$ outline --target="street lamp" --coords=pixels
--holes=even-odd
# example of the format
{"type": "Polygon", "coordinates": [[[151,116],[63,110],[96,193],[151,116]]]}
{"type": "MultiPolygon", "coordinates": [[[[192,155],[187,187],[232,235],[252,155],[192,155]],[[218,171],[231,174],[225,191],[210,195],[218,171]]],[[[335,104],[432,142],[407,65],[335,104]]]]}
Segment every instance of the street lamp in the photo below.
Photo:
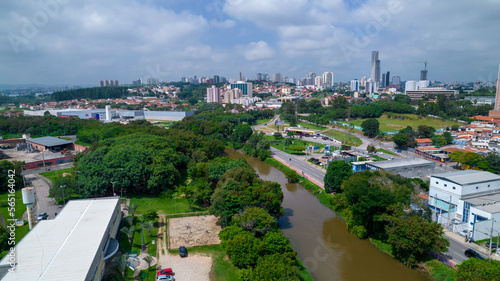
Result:
{"type": "Polygon", "coordinates": [[[64,191],[64,187],[66,187],[66,185],[61,185],[60,187],[62,188],[63,194],[63,203],[65,206],[65,198],[64,191]]]}
{"type": "Polygon", "coordinates": [[[113,181],[109,183],[112,183],[113,195],[114,196],[115,196],[114,187],[114,185],[116,181],[113,181]]]}

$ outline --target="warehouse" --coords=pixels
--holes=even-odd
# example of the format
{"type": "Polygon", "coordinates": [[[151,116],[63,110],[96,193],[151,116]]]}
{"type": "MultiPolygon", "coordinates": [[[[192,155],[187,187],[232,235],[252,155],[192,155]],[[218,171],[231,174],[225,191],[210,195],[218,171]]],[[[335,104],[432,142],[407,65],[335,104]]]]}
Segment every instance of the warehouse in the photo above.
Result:
{"type": "Polygon", "coordinates": [[[73,142],[71,141],[49,136],[47,137],[43,137],[30,139],[26,140],[26,143],[28,143],[32,145],[32,146],[40,151],[48,150],[55,151],[60,151],[65,149],[72,150],[74,149],[73,142]]]}
{"type": "Polygon", "coordinates": [[[430,176],[434,171],[435,166],[435,162],[422,159],[418,158],[407,158],[405,159],[398,159],[366,163],[366,168],[372,170],[384,170],[389,171],[395,174],[398,174],[404,177],[410,178],[417,177],[423,177],[430,176]]]}

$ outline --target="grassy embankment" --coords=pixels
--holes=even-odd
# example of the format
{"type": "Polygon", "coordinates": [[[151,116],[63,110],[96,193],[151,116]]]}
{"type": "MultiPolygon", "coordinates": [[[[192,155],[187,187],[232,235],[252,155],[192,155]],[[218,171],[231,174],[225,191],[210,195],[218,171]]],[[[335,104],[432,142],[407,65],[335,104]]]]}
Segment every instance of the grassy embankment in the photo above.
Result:
{"type": "MultiPolygon", "coordinates": [[[[431,126],[437,129],[448,126],[449,127],[456,125],[461,125],[461,123],[455,121],[447,120],[441,118],[427,117],[423,117],[418,115],[412,114],[384,114],[379,118],[375,118],[379,121],[380,127],[380,131],[384,132],[389,131],[397,131],[405,128],[410,125],[413,129],[417,129],[418,125],[426,125],[431,126]]],[[[359,119],[348,122],[356,126],[361,126],[362,122],[367,119],[359,119]]]]}
{"type": "Polygon", "coordinates": [[[337,130],[330,129],[322,133],[324,134],[335,139],[339,141],[344,142],[344,137],[346,145],[353,146],[358,146],[362,144],[362,143],[361,139],[360,139],[354,135],[345,133],[337,130]]]}
{"type": "MultiPolygon", "coordinates": [[[[455,275],[455,270],[435,259],[430,259],[424,263],[430,274],[436,281],[455,281],[454,273],[455,275]]],[[[333,195],[327,193],[318,186],[310,181],[301,177],[301,181],[300,184],[304,186],[308,190],[312,191],[312,194],[316,196],[320,202],[320,203],[334,211],[341,217],[343,218],[343,215],[341,211],[335,209],[332,203],[333,195]]],[[[371,238],[369,242],[382,252],[383,252],[393,257],[391,245],[383,241],[371,238]]],[[[286,173],[288,171],[294,171],[280,162],[272,158],[267,158],[264,162],[271,165],[286,173]]]]}

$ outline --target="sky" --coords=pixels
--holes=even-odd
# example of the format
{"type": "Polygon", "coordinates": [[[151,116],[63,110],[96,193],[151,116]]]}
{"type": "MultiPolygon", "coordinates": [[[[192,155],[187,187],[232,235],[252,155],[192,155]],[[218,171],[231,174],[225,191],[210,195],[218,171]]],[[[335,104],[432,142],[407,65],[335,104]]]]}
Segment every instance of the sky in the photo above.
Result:
{"type": "Polygon", "coordinates": [[[403,80],[417,80],[426,60],[429,79],[448,82],[461,81],[496,81],[500,62],[500,0],[471,1],[467,0],[238,0],[28,0],[23,1],[3,1],[0,5],[0,84],[98,85],[99,80],[118,80],[120,84],[128,84],[137,79],[158,78],[162,81],[178,81],[183,77],[220,75],[230,79],[237,79],[240,72],[250,79],[256,78],[256,73],[279,73],[288,77],[303,78],[308,71],[320,74],[326,71],[334,72],[336,82],[344,82],[370,75],[372,50],[379,51],[382,74],[390,70],[390,76],[398,75],[403,80]]]}

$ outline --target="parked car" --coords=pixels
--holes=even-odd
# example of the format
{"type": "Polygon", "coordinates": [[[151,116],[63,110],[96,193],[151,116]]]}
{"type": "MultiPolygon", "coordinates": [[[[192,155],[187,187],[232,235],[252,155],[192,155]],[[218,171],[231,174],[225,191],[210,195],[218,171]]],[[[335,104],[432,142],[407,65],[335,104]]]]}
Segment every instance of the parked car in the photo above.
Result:
{"type": "MultiPolygon", "coordinates": [[[[491,248],[493,249],[497,248],[498,244],[496,242],[492,242],[491,244],[491,248]]],[[[489,240],[486,244],[486,247],[489,248],[490,246],[490,242],[489,240]]]]}
{"type": "Polygon", "coordinates": [[[466,257],[470,258],[474,258],[483,259],[483,258],[479,253],[472,249],[467,249],[464,253],[466,257]]]}
{"type": "Polygon", "coordinates": [[[181,246],[179,247],[180,257],[187,257],[187,250],[185,246],[181,246]]]}
{"type": "Polygon", "coordinates": [[[173,281],[174,280],[173,275],[172,269],[170,268],[166,268],[157,272],[157,276],[156,280],[158,281],[163,280],[173,281]]]}
{"type": "Polygon", "coordinates": [[[37,216],[37,221],[44,220],[46,220],[48,218],[48,214],[46,213],[40,213],[38,217],[37,216]]]}

